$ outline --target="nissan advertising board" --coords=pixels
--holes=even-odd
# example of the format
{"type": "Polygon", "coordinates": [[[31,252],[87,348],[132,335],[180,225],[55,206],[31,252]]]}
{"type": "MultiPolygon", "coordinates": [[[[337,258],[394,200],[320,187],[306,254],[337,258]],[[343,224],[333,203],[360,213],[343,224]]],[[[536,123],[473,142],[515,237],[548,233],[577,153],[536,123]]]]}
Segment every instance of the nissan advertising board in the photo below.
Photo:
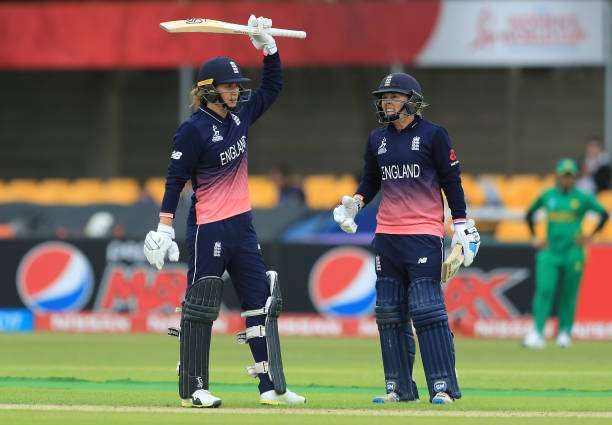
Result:
{"type": "MultiPolygon", "coordinates": [[[[0,245],[2,282],[0,293],[0,331],[48,330],[94,332],[165,332],[166,328],[177,324],[180,316],[176,312],[186,291],[186,263],[168,263],[161,272],[148,265],[142,255],[142,241],[96,240],[72,241],[2,241],[0,245]]],[[[376,336],[376,325],[372,315],[375,302],[374,256],[368,247],[291,244],[269,244],[261,246],[268,265],[279,272],[284,298],[285,311],[280,321],[281,330],[286,334],[339,336],[346,335],[376,336]]],[[[463,270],[445,285],[445,297],[450,321],[455,330],[469,335],[493,337],[521,337],[531,325],[529,316],[534,285],[534,251],[530,246],[483,246],[474,267],[463,270]]],[[[612,339],[612,311],[604,301],[612,296],[612,286],[605,282],[606,263],[612,256],[612,246],[594,245],[590,249],[577,310],[576,338],[612,339]]],[[[227,333],[241,330],[243,322],[238,313],[239,303],[233,290],[224,290],[224,303],[220,319],[215,324],[215,331],[227,333]]],[[[553,332],[555,326],[551,322],[547,332],[553,332]]]]}

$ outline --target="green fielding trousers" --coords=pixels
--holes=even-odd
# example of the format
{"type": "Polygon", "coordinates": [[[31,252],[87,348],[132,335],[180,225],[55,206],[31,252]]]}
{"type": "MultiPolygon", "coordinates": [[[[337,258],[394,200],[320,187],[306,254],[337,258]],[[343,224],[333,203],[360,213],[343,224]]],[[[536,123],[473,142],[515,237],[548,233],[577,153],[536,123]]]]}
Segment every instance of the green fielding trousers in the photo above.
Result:
{"type": "Polygon", "coordinates": [[[560,285],[558,312],[559,326],[558,332],[566,332],[571,334],[575,313],[578,292],[585,261],[585,254],[582,246],[575,246],[562,253],[553,251],[548,248],[543,249],[536,255],[536,285],[532,308],[536,328],[539,333],[543,335],[546,321],[550,315],[558,284],[560,285]]]}

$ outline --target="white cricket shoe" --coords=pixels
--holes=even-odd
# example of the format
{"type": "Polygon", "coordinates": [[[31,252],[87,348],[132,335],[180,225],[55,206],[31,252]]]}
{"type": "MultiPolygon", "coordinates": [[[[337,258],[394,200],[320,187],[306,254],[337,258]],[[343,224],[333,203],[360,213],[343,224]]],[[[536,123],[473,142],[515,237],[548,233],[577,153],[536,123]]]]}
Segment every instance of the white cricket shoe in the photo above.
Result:
{"type": "Polygon", "coordinates": [[[181,399],[181,407],[211,408],[215,408],[219,407],[222,403],[221,399],[211,394],[208,390],[201,389],[195,391],[190,399],[181,399]]]}
{"type": "Polygon", "coordinates": [[[454,402],[454,400],[445,392],[438,392],[432,399],[432,404],[442,405],[443,404],[450,404],[454,402]]]}
{"type": "Polygon", "coordinates": [[[524,340],[522,345],[527,348],[532,349],[541,349],[545,347],[545,339],[533,328],[526,336],[524,340]]]}
{"type": "Polygon", "coordinates": [[[287,389],[285,393],[281,394],[276,393],[273,389],[260,394],[260,404],[269,405],[289,405],[304,404],[306,401],[305,397],[299,395],[287,389]]]}
{"type": "Polygon", "coordinates": [[[563,331],[558,334],[556,341],[556,345],[559,347],[564,348],[568,348],[572,343],[571,337],[569,333],[563,331]]]}

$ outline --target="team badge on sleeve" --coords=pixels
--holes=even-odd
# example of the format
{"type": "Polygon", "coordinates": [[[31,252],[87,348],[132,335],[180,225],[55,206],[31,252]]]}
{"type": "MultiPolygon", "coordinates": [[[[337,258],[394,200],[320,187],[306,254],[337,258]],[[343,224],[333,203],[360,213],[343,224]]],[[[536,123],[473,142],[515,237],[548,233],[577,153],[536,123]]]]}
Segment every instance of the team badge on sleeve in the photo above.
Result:
{"type": "Polygon", "coordinates": [[[449,158],[451,162],[451,164],[449,165],[453,166],[457,165],[459,162],[458,160],[455,152],[454,149],[450,149],[449,154],[449,158]]]}

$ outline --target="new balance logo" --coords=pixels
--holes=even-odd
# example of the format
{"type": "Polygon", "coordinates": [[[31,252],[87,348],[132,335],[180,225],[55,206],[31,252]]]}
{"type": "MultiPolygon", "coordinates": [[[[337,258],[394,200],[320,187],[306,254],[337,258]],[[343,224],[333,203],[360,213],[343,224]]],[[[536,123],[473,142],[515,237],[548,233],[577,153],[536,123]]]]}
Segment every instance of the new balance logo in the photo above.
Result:
{"type": "Polygon", "coordinates": [[[176,150],[172,152],[171,157],[172,159],[179,160],[181,157],[183,152],[177,151],[176,150]]]}
{"type": "Polygon", "coordinates": [[[240,126],[241,122],[239,118],[237,118],[239,117],[231,113],[230,114],[237,126],[240,126]]]}
{"type": "Polygon", "coordinates": [[[420,137],[417,136],[412,139],[412,145],[411,149],[414,151],[419,151],[420,145],[420,137]]]}
{"type": "Polygon", "coordinates": [[[213,134],[212,141],[213,142],[223,141],[223,137],[221,136],[219,131],[216,125],[212,125],[213,134]]]}
{"type": "Polygon", "coordinates": [[[423,264],[427,263],[428,258],[426,257],[421,257],[420,259],[419,257],[417,264],[423,264]]]}
{"type": "Polygon", "coordinates": [[[222,242],[219,241],[215,242],[213,250],[213,256],[216,257],[221,257],[221,250],[222,248],[221,243],[222,242]]]}
{"type": "Polygon", "coordinates": [[[229,62],[231,66],[233,71],[235,74],[239,74],[239,70],[238,67],[234,61],[231,61],[229,62]]]}
{"type": "Polygon", "coordinates": [[[375,259],[375,267],[376,271],[382,271],[381,263],[380,260],[380,256],[376,256],[375,259]]]}
{"type": "Polygon", "coordinates": [[[387,152],[386,147],[386,138],[383,138],[377,152],[379,156],[380,155],[383,154],[387,152]]]}

